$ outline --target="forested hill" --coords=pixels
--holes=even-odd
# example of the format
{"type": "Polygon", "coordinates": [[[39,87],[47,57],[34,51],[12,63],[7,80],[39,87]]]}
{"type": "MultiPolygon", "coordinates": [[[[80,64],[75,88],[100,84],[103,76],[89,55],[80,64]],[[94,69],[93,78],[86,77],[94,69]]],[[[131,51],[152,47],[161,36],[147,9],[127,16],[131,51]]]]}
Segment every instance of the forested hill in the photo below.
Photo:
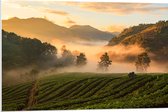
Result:
{"type": "Polygon", "coordinates": [[[161,60],[168,61],[167,56],[168,58],[168,25],[168,21],[160,21],[154,24],[139,24],[138,26],[134,26],[126,29],[121,32],[117,37],[113,38],[109,41],[108,46],[113,46],[119,44],[127,45],[131,45],[138,44],[144,48],[149,52],[151,52],[155,54],[155,59],[160,61],[161,60]]]}
{"type": "Polygon", "coordinates": [[[41,66],[47,64],[47,62],[51,60],[56,59],[56,55],[55,54],[57,53],[57,49],[53,46],[48,43],[42,43],[40,40],[36,39],[24,38],[17,35],[13,33],[5,32],[7,31],[2,30],[2,59],[3,69],[10,69],[14,68],[27,66],[30,65],[39,65],[41,66]]]}

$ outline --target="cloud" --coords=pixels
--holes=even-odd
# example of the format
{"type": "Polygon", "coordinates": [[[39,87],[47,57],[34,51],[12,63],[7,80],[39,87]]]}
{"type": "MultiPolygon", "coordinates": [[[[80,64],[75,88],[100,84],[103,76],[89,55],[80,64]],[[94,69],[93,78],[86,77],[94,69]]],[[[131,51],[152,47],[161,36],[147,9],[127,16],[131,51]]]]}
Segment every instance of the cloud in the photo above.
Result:
{"type": "Polygon", "coordinates": [[[123,25],[110,25],[112,26],[108,26],[106,29],[107,31],[112,32],[120,32],[127,27],[123,25]]]}
{"type": "Polygon", "coordinates": [[[142,3],[115,3],[99,2],[82,2],[84,3],[80,2],[66,2],[66,4],[80,7],[84,9],[85,9],[97,12],[111,13],[119,15],[125,15],[135,13],[142,13],[140,14],[152,13],[156,11],[166,11],[168,10],[168,6],[164,6],[156,4],[142,3]]]}
{"type": "Polygon", "coordinates": [[[65,16],[69,15],[69,13],[61,10],[58,10],[50,8],[51,5],[52,7],[53,2],[51,1],[49,2],[45,1],[41,0],[43,1],[39,1],[33,0],[35,1],[25,0],[24,1],[18,0],[12,0],[8,1],[9,0],[3,2],[3,3],[14,6],[20,8],[27,8],[34,9],[49,13],[54,14],[65,16]]]}
{"type": "Polygon", "coordinates": [[[67,17],[67,20],[64,22],[69,26],[76,25],[76,22],[67,17]]]}
{"type": "Polygon", "coordinates": [[[44,9],[44,12],[51,13],[51,14],[55,14],[65,16],[69,15],[70,14],[64,11],[57,10],[51,9],[44,9]]]}
{"type": "MultiPolygon", "coordinates": [[[[76,6],[86,10],[93,11],[97,12],[110,13],[118,15],[126,15],[135,13],[146,14],[155,14],[155,15],[160,13],[157,11],[168,11],[168,5],[164,4],[160,4],[144,3],[123,3],[105,2],[67,2],[49,1],[43,0],[39,1],[33,0],[35,1],[30,0],[32,1],[27,0],[23,1],[17,0],[6,0],[2,2],[4,2],[12,4],[19,5],[22,7],[28,7],[35,8],[48,7],[52,5],[56,5],[65,6],[69,5],[72,6],[76,6]]],[[[68,14],[66,13],[61,13],[64,11],[57,11],[59,12],[53,10],[49,10],[48,12],[58,14],[68,14]]]]}
{"type": "Polygon", "coordinates": [[[32,6],[36,6],[38,3],[37,1],[32,1],[24,0],[26,1],[20,0],[6,0],[2,1],[2,3],[7,4],[14,6],[20,7],[24,8],[22,7],[27,7],[32,8],[32,6]]]}

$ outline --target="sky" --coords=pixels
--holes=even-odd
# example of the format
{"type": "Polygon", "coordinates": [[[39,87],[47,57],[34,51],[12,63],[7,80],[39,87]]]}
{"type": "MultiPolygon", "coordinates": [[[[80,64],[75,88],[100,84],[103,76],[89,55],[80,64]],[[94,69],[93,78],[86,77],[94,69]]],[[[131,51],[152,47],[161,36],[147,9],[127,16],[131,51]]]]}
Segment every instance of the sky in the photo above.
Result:
{"type": "Polygon", "coordinates": [[[154,23],[160,20],[168,20],[168,2],[167,4],[159,3],[161,4],[147,3],[113,3],[91,2],[65,2],[55,1],[37,0],[39,1],[33,0],[3,0],[2,3],[2,19],[8,19],[13,17],[24,18],[37,17],[46,18],[51,21],[58,25],[69,27],[73,25],[90,25],[101,30],[115,32],[121,32],[124,28],[143,23],[154,23]]]}

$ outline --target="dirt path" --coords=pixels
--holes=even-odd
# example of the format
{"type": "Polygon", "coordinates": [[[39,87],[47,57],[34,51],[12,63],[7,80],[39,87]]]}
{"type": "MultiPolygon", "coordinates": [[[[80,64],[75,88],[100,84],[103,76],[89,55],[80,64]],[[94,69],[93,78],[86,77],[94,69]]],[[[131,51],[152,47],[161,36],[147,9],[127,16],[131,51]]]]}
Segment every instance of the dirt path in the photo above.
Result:
{"type": "Polygon", "coordinates": [[[37,97],[36,99],[38,92],[38,82],[36,81],[34,81],[32,85],[32,88],[30,89],[27,103],[26,109],[28,109],[34,105],[37,104],[37,97]]]}

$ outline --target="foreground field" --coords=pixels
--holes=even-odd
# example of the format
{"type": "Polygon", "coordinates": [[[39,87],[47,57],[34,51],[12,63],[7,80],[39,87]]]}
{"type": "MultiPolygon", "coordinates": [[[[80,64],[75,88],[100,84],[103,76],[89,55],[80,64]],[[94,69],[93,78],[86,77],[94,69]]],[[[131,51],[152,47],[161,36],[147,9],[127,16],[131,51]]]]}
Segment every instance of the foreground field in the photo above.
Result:
{"type": "Polygon", "coordinates": [[[136,78],[132,79],[127,76],[127,74],[107,74],[85,73],[66,73],[46,77],[36,80],[38,81],[27,83],[21,84],[9,87],[3,87],[2,96],[3,110],[52,110],[73,109],[100,109],[123,108],[133,108],[164,107],[168,107],[168,74],[139,74],[136,78]]]}

